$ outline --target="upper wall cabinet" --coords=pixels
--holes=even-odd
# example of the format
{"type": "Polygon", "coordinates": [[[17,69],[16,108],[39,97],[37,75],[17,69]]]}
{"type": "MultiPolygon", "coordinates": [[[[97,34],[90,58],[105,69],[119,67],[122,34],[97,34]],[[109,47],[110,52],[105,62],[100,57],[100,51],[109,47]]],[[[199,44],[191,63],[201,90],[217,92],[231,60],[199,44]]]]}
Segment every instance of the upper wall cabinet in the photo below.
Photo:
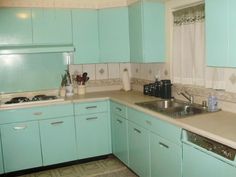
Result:
{"type": "Polygon", "coordinates": [[[96,10],[84,9],[75,9],[77,10],[72,10],[73,33],[73,43],[76,49],[75,54],[75,64],[92,63],[99,63],[99,51],[98,30],[98,11],[96,10]]]}
{"type": "Polygon", "coordinates": [[[131,62],[165,62],[165,7],[163,3],[159,2],[151,2],[139,1],[134,3],[129,6],[129,19],[130,41],[130,46],[131,62]]]}
{"type": "Polygon", "coordinates": [[[68,9],[40,9],[36,8],[35,10],[33,7],[32,12],[33,32],[33,40],[35,44],[72,44],[71,13],[72,12],[68,9]]]}
{"type": "Polygon", "coordinates": [[[101,62],[129,62],[130,58],[129,37],[129,29],[128,8],[126,7],[122,7],[120,8],[115,8],[105,9],[99,10],[99,30],[100,58],[101,62]]]}
{"type": "Polygon", "coordinates": [[[32,44],[32,28],[31,15],[31,11],[30,9],[22,8],[0,8],[0,45],[17,45],[21,44],[23,45],[32,44]]]}
{"type": "Polygon", "coordinates": [[[236,16],[236,12],[235,10],[236,6],[236,2],[233,0],[223,0],[225,1],[217,0],[205,0],[206,10],[206,58],[208,66],[229,67],[236,67],[236,53],[235,49],[236,41],[236,36],[235,32],[236,28],[236,22],[235,20],[236,16]]]}

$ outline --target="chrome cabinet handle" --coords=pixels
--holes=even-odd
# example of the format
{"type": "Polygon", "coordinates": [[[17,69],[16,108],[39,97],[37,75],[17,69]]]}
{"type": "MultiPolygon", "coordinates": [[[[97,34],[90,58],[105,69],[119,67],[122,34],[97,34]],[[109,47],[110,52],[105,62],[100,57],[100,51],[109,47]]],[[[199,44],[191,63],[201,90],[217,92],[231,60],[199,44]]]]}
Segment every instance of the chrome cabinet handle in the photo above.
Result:
{"type": "Polygon", "coordinates": [[[86,118],[86,120],[94,120],[99,118],[97,117],[88,117],[90,118],[86,118]]]}
{"type": "Polygon", "coordinates": [[[141,133],[141,131],[135,128],[133,130],[137,132],[137,133],[141,133]]]}
{"type": "Polygon", "coordinates": [[[118,119],[116,119],[118,123],[122,123],[122,121],[118,119]]]}
{"type": "Polygon", "coordinates": [[[86,109],[94,109],[98,107],[96,106],[90,106],[86,107],[86,109]]]}
{"type": "Polygon", "coordinates": [[[44,114],[41,112],[35,112],[32,114],[38,116],[44,114]]]}
{"type": "Polygon", "coordinates": [[[22,130],[27,128],[27,126],[25,125],[21,126],[18,126],[12,128],[15,130],[22,130]]]}
{"type": "Polygon", "coordinates": [[[152,125],[151,121],[146,120],[146,122],[147,124],[152,125]]]}
{"type": "Polygon", "coordinates": [[[169,146],[161,142],[159,142],[159,145],[162,147],[164,147],[168,149],[169,147],[169,146]]]}
{"type": "Polygon", "coordinates": [[[52,122],[51,125],[56,125],[64,123],[64,121],[59,121],[55,122],[52,122]]]}
{"type": "Polygon", "coordinates": [[[116,110],[121,111],[122,111],[122,109],[118,107],[116,107],[116,110]]]}

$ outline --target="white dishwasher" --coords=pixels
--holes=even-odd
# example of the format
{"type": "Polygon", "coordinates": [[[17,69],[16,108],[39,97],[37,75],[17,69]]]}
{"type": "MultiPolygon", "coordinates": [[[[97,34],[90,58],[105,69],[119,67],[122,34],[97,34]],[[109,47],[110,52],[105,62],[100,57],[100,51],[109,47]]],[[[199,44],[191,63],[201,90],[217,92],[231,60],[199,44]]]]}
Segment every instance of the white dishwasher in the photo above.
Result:
{"type": "Polygon", "coordinates": [[[183,136],[182,140],[183,144],[183,177],[236,177],[236,161],[235,157],[236,153],[236,149],[227,146],[212,140],[191,132],[183,130],[183,136]]]}

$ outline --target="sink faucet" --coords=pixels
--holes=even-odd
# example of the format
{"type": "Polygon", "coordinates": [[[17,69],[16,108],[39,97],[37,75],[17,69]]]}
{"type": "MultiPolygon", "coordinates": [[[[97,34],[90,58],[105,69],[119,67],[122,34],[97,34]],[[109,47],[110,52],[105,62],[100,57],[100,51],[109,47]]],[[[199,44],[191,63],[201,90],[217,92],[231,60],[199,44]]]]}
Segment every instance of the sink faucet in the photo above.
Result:
{"type": "Polygon", "coordinates": [[[178,95],[180,95],[180,94],[186,98],[190,103],[191,104],[195,103],[194,102],[194,96],[190,94],[186,91],[184,92],[177,92],[178,95]]]}

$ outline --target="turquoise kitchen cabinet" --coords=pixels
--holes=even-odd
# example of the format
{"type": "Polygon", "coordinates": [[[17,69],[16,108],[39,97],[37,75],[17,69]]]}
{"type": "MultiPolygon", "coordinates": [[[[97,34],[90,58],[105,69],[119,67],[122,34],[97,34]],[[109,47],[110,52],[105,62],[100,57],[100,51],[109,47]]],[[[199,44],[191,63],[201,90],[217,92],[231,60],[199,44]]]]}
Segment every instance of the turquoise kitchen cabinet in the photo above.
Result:
{"type": "Polygon", "coordinates": [[[130,60],[129,36],[129,26],[128,11],[128,7],[120,7],[118,8],[113,8],[103,9],[99,10],[98,15],[99,13],[99,36],[100,56],[100,60],[102,63],[107,62],[129,62],[130,60]]]}
{"type": "MultiPolygon", "coordinates": [[[[0,174],[3,174],[4,172],[3,160],[3,156],[1,155],[3,155],[2,150],[2,146],[0,146],[0,174]]],[[[0,141],[1,143],[1,138],[0,141]]]]}
{"type": "Polygon", "coordinates": [[[112,132],[112,151],[115,156],[120,159],[123,163],[127,165],[129,164],[128,155],[128,121],[126,118],[126,106],[113,102],[111,102],[111,121],[112,128],[111,126],[112,132]]]}
{"type": "Polygon", "coordinates": [[[40,139],[38,122],[36,121],[32,121],[30,122],[26,122],[7,124],[1,126],[2,146],[3,153],[3,157],[5,172],[10,172],[25,169],[37,167],[42,166],[42,160],[40,143],[40,139]]]}
{"type": "Polygon", "coordinates": [[[181,146],[178,146],[167,140],[151,132],[150,137],[150,151],[151,157],[150,155],[151,161],[151,176],[154,177],[182,177],[182,150],[181,146]]]}
{"type": "Polygon", "coordinates": [[[111,153],[110,124],[110,123],[107,111],[103,113],[90,114],[86,115],[76,116],[76,133],[77,139],[78,155],[79,159],[81,159],[98,156],[109,154],[111,153]]]}
{"type": "Polygon", "coordinates": [[[77,155],[76,147],[75,126],[74,118],[75,117],[72,116],[68,117],[60,118],[44,120],[40,121],[40,131],[42,151],[43,160],[43,164],[44,166],[59,163],[75,160],[77,155]]]}
{"type": "Polygon", "coordinates": [[[235,10],[236,4],[235,0],[227,0],[223,1],[217,0],[205,0],[206,22],[206,58],[208,66],[225,67],[236,67],[236,53],[235,49],[236,41],[236,36],[235,32],[236,28],[236,24],[235,20],[236,14],[235,10]]]}
{"type": "Polygon", "coordinates": [[[88,102],[78,103],[74,105],[76,132],[77,141],[78,155],[79,159],[81,159],[98,156],[109,154],[111,153],[111,135],[110,116],[109,105],[108,101],[104,101],[88,102]]]}
{"type": "Polygon", "coordinates": [[[223,1],[219,0],[207,0],[205,1],[206,23],[206,55],[207,65],[210,66],[226,66],[228,65],[229,49],[228,43],[229,39],[229,24],[227,18],[228,20],[228,0],[223,1]]]}
{"type": "Polygon", "coordinates": [[[99,63],[99,50],[98,19],[98,10],[86,9],[73,9],[72,12],[73,33],[73,43],[76,49],[75,50],[75,64],[99,63]]]}
{"type": "Polygon", "coordinates": [[[139,1],[134,3],[129,6],[129,20],[130,42],[130,56],[131,62],[139,62],[143,63],[150,62],[165,62],[165,7],[164,3],[158,2],[149,2],[139,1]]]}
{"type": "Polygon", "coordinates": [[[60,9],[36,8],[32,8],[32,15],[33,35],[33,43],[36,44],[72,44],[72,30],[71,15],[71,11],[68,9],[60,9]]]}
{"type": "Polygon", "coordinates": [[[128,139],[129,145],[128,143],[129,149],[129,167],[136,173],[141,177],[149,177],[150,175],[150,160],[149,141],[149,134],[148,130],[145,129],[140,126],[135,124],[131,122],[128,122],[128,139]]]}
{"type": "Polygon", "coordinates": [[[31,14],[31,9],[27,8],[0,8],[0,46],[3,45],[27,45],[32,44],[32,24],[31,19],[32,21],[31,14]]]}

